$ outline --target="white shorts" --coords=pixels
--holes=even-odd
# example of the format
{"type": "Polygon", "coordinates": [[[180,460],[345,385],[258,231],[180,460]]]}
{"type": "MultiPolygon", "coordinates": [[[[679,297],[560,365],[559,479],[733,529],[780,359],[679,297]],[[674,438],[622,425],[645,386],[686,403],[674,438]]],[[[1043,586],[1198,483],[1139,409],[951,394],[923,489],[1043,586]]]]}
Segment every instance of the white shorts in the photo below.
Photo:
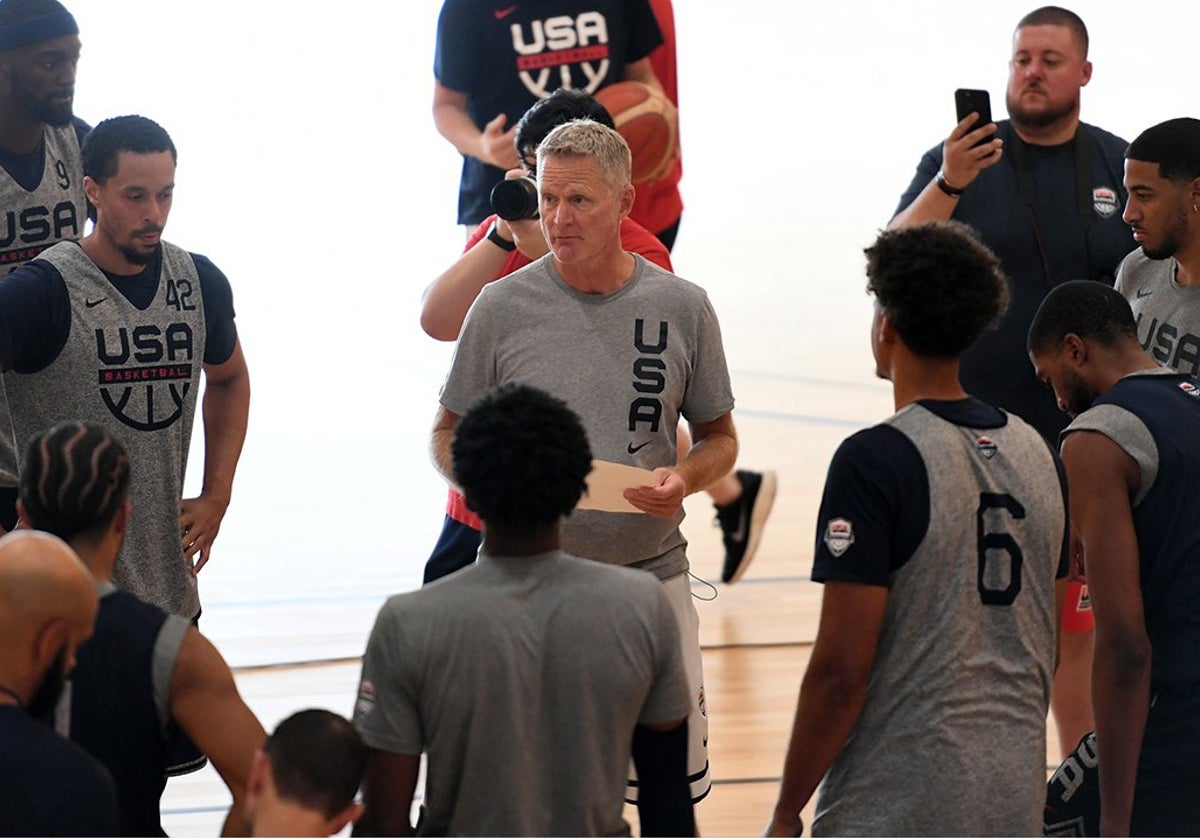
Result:
{"type": "MultiPolygon", "coordinates": [[[[691,593],[690,576],[685,572],[662,583],[678,623],[686,675],[694,701],[688,720],[688,735],[689,739],[688,760],[689,785],[693,802],[698,802],[708,794],[711,788],[711,777],[707,752],[708,726],[704,693],[698,616],[691,593]]],[[[636,772],[631,761],[629,773],[631,779],[626,792],[626,801],[632,804],[637,802],[636,772]]]]}

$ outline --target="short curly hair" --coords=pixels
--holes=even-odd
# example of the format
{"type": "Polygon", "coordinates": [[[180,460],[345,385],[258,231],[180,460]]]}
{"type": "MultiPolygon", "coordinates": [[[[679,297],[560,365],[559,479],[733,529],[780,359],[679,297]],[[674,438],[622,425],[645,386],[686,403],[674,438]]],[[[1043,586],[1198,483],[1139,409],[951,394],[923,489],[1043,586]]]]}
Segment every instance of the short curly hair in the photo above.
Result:
{"type": "Polygon", "coordinates": [[[867,292],[872,293],[908,348],[920,356],[943,359],[958,358],[986,330],[995,325],[1007,307],[1009,294],[1008,281],[995,255],[979,241],[970,228],[958,222],[934,222],[883,232],[865,251],[867,259],[867,292]]]}
{"type": "Polygon", "coordinates": [[[493,390],[478,400],[458,423],[451,448],[455,476],[462,489],[468,506],[487,524],[520,533],[534,533],[549,527],[574,508],[586,487],[585,479],[591,469],[592,453],[581,420],[563,402],[538,389],[524,385],[509,384],[493,390]]]}

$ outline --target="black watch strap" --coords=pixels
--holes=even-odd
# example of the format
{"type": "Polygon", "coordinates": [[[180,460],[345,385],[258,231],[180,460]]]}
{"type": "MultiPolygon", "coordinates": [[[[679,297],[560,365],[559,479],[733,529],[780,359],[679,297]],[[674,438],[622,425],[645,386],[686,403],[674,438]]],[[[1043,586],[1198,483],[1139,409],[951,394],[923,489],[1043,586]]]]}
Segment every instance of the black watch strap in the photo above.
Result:
{"type": "Polygon", "coordinates": [[[516,246],[515,242],[504,238],[498,233],[497,221],[493,220],[487,231],[486,239],[502,249],[506,251],[511,252],[516,250],[516,246]]]}

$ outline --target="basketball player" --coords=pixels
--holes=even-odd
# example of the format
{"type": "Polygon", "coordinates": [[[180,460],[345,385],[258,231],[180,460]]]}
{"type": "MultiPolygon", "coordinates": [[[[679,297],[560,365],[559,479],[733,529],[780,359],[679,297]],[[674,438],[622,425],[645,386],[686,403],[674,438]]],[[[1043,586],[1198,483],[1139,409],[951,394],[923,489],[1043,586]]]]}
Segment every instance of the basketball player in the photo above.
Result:
{"type": "Polygon", "coordinates": [[[76,648],[91,634],[97,611],[97,599],[92,580],[78,558],[61,540],[45,534],[25,531],[0,538],[0,708],[0,832],[7,836],[117,836],[117,806],[111,777],[92,757],[57,734],[40,718],[51,715],[75,660],[76,648]]]}
{"type": "Polygon", "coordinates": [[[801,689],[778,801],[769,830],[776,837],[801,833],[800,813],[822,778],[813,835],[876,836],[1039,835],[1045,783],[1046,719],[1055,660],[1055,627],[1066,586],[1067,550],[1065,491],[1056,456],[1040,434],[1023,421],[967,395],[958,380],[961,355],[1005,310],[1008,285],[995,256],[959,223],[929,223],[884,233],[866,250],[868,289],[876,298],[870,340],[879,376],[892,381],[896,415],[844,441],[830,465],[820,512],[812,578],[825,584],[819,628],[801,689]]]}
{"type": "Polygon", "coordinates": [[[1166,121],[1144,131],[1130,145],[1126,153],[1125,183],[1129,196],[1124,216],[1141,248],[1129,254],[1118,269],[1116,287],[1127,299],[1133,310],[1142,347],[1158,362],[1195,377],[1200,376],[1200,119],[1180,118],[1166,121]]]}
{"type": "Polygon", "coordinates": [[[472,228],[490,213],[490,190],[520,163],[514,143],[516,121],[533,104],[559,88],[578,88],[594,94],[600,87],[623,80],[638,81],[662,92],[649,55],[663,40],[648,0],[558,0],[502,6],[483,0],[444,0],[438,21],[434,68],[433,116],[437,130],[464,156],[459,190],[458,223],[472,228]]]}
{"type": "Polygon", "coordinates": [[[118,440],[98,426],[69,420],[33,438],[23,458],[19,509],[23,525],[60,536],[78,554],[94,578],[101,602],[94,635],[79,648],[62,732],[107,766],[115,781],[120,805],[121,836],[163,836],[159,805],[173,746],[167,723],[175,722],[210,759],[232,794],[233,804],[225,822],[226,833],[240,831],[245,824],[243,810],[253,751],[266,734],[237,691],[231,671],[215,647],[182,617],[171,615],[113,586],[113,569],[133,513],[128,493],[131,482],[130,460],[118,440]]]}
{"type": "MultiPolygon", "coordinates": [[[[1048,295],[1030,328],[1029,353],[1038,377],[1052,387],[1061,409],[1074,419],[1063,435],[1062,456],[1067,472],[1072,522],[1081,542],[1096,619],[1093,689],[1099,771],[1099,820],[1101,836],[1191,836],[1200,826],[1200,652],[1200,519],[1195,514],[1200,485],[1200,391],[1190,376],[1159,366],[1141,344],[1129,303],[1111,287],[1081,282],[1061,285],[1048,295]]],[[[1160,223],[1185,224],[1174,201],[1145,231],[1141,240],[1153,249],[1161,240],[1160,223]]],[[[1131,189],[1146,190],[1150,185],[1132,168],[1131,189]]]]}
{"type": "MultiPolygon", "coordinates": [[[[1025,339],[1035,311],[1049,287],[1074,279],[1091,279],[1111,285],[1120,261],[1136,246],[1119,216],[1125,197],[1121,177],[1126,140],[1081,120],[1081,100],[1093,74],[1087,27],[1078,14],[1058,6],[1042,6],[1023,16],[1012,33],[1005,103],[1010,119],[983,126],[970,116],[960,121],[944,140],[925,153],[888,227],[951,219],[969,224],[998,256],[1011,281],[1011,306],[995,330],[982,337],[964,356],[961,374],[967,391],[1017,414],[1054,443],[1067,422],[1032,376],[1025,354],[1025,339]]],[[[1074,747],[1084,734],[1094,728],[1089,699],[1090,662],[1095,632],[1085,585],[1074,581],[1069,588],[1062,628],[1061,657],[1052,692],[1052,709],[1063,755],[1074,747]]]]}
{"type": "MultiPolygon", "coordinates": [[[[87,213],[80,148],[89,126],[72,114],[75,74],[81,47],[76,21],[57,0],[3,0],[0,4],[0,217],[0,278],[60,240],[82,237],[87,213]]],[[[17,479],[16,446],[12,436],[2,381],[0,383],[0,534],[15,527],[16,516],[17,479]]]]}
{"type": "Polygon", "coordinates": [[[354,802],[366,767],[367,750],[356,730],[345,718],[324,709],[307,709],[293,714],[279,724],[263,746],[255,752],[247,797],[247,813],[252,837],[325,837],[336,834],[361,815],[363,806],[354,802]]]}
{"type": "Polygon", "coordinates": [[[356,831],[375,836],[407,835],[422,751],[429,755],[421,834],[429,836],[627,836],[622,801],[631,752],[639,772],[639,813],[643,836],[693,836],[695,829],[687,779],[689,695],[676,618],[663,588],[651,575],[571,556],[559,549],[563,522],[583,494],[593,458],[581,420],[561,402],[530,386],[506,385],[481,397],[461,419],[451,447],[454,473],[471,506],[486,524],[479,563],[418,591],[393,597],[381,610],[367,646],[355,722],[371,750],[363,796],[367,809],[356,831]]]}
{"type": "MultiPolygon", "coordinates": [[[[425,290],[421,315],[422,328],[433,338],[446,341],[457,340],[468,309],[486,285],[508,275],[544,256],[550,250],[538,219],[506,220],[493,213],[482,221],[471,236],[463,254],[425,290]]],[[[705,490],[713,500],[725,550],[720,580],[732,584],[742,577],[754,557],[775,498],[777,483],[775,472],[736,469],[705,490]]],[[[588,118],[613,129],[612,117],[596,99],[580,89],[560,88],[547,98],[532,105],[517,124],[515,142],[523,167],[509,172],[509,177],[536,177],[537,147],[553,128],[571,120],[588,118]]],[[[474,562],[480,540],[478,518],[464,506],[461,495],[451,487],[442,532],[427,564],[424,579],[428,583],[474,562]]],[[[627,215],[620,222],[621,246],[670,272],[672,268],[669,252],[657,238],[627,215]]],[[[680,450],[688,447],[686,427],[680,427],[680,450]]]]}
{"type": "Polygon", "coordinates": [[[0,357],[16,438],[25,441],[61,420],[81,418],[101,425],[127,446],[134,476],[131,494],[135,511],[113,576],[118,586],[167,611],[192,619],[200,612],[195,576],[207,561],[230,498],[234,474],[245,434],[249,401],[249,377],[238,339],[228,281],[211,262],[160,240],[172,204],[176,148],[162,127],[144,117],[128,116],[104,121],[90,133],[82,149],[86,192],[98,215],[94,231],[79,242],[61,242],[0,282],[0,357]],[[200,496],[180,501],[201,370],[204,374],[204,478],[200,496]]]}

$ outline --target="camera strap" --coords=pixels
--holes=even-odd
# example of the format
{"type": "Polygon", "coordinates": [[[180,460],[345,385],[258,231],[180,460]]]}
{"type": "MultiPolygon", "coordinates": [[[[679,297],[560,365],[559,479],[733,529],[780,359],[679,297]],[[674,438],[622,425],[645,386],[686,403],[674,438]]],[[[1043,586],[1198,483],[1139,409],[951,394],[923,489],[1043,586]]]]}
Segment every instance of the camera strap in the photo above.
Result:
{"type": "Polygon", "coordinates": [[[1085,278],[1061,278],[1057,283],[1051,271],[1044,237],[1041,230],[1036,209],[1036,189],[1027,146],[1013,127],[1007,142],[1012,151],[1012,158],[1017,172],[1019,193],[1031,219],[1047,288],[1051,288],[1059,282],[1075,279],[1091,279],[1092,259],[1090,248],[1090,231],[1095,214],[1091,185],[1091,137],[1084,124],[1079,122],[1073,141],[1075,178],[1076,212],[1082,230],[1086,271],[1085,278]]]}

